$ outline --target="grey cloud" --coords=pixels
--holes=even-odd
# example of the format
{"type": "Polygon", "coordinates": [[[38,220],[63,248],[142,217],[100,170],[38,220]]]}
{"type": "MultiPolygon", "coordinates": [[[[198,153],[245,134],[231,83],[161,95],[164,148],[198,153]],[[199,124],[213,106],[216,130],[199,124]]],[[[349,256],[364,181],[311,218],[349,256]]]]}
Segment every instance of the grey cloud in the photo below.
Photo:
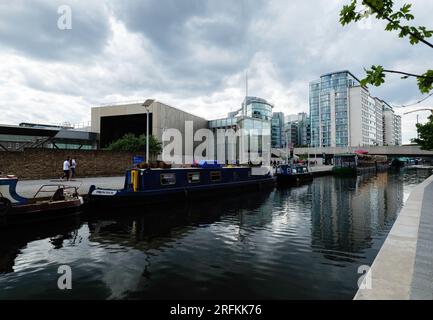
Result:
{"type": "MultiPolygon", "coordinates": [[[[193,0],[59,1],[39,0],[35,2],[16,1],[12,2],[0,0],[0,54],[14,52],[19,57],[26,57],[26,63],[17,62],[9,67],[15,71],[14,81],[23,87],[46,93],[51,93],[72,100],[76,97],[82,97],[83,101],[94,103],[107,100],[114,96],[125,97],[151,96],[158,99],[158,95],[186,106],[230,104],[229,108],[241,102],[232,95],[244,93],[243,71],[249,68],[251,93],[272,95],[279,110],[287,111],[308,108],[308,82],[317,79],[321,74],[349,68],[358,78],[364,75],[363,68],[376,64],[418,73],[430,66],[431,50],[420,45],[411,46],[406,39],[399,39],[397,34],[384,31],[382,25],[373,19],[372,29],[361,29],[357,23],[343,28],[338,21],[338,12],[345,1],[337,0],[324,1],[252,0],[231,1],[225,0],[193,0]],[[69,3],[73,10],[73,30],[65,32],[57,29],[57,6],[69,3]],[[114,37],[113,20],[126,28],[126,35],[117,33],[116,46],[111,46],[114,37]],[[122,53],[129,50],[134,51],[132,55],[122,53]]],[[[372,93],[394,104],[408,103],[421,97],[413,81],[390,76],[385,86],[371,89],[372,93]]],[[[431,26],[431,0],[417,0],[414,6],[417,24],[431,26]]],[[[215,110],[209,110],[210,117],[215,110]]]]}
{"type": "Polygon", "coordinates": [[[131,31],[139,33],[151,41],[165,74],[174,80],[172,90],[179,92],[198,90],[202,92],[208,92],[220,88],[222,75],[235,73],[246,68],[250,57],[247,50],[248,27],[265,1],[223,1],[201,0],[186,0],[182,1],[170,0],[160,1],[150,0],[142,2],[137,1],[117,2],[113,5],[113,12],[131,31]],[[212,56],[208,60],[200,60],[196,57],[203,53],[207,55],[206,49],[217,55],[219,53],[227,58],[223,61],[212,56]]]}
{"type": "Polygon", "coordinates": [[[110,35],[109,16],[105,6],[97,2],[59,1],[38,0],[30,2],[18,0],[11,5],[9,1],[0,1],[0,46],[6,49],[11,49],[30,57],[51,61],[74,60],[84,61],[99,54],[103,49],[110,35]],[[56,24],[59,18],[58,7],[65,4],[70,6],[72,10],[72,30],[60,30],[56,24]]]}

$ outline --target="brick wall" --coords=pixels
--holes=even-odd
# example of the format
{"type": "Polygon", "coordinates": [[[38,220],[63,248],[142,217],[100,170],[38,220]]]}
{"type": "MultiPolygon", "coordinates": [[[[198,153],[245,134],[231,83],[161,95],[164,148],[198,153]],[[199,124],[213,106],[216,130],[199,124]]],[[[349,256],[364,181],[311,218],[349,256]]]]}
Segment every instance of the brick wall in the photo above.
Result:
{"type": "Polygon", "coordinates": [[[0,171],[4,174],[12,174],[17,176],[21,179],[52,179],[61,177],[63,173],[63,162],[68,157],[75,158],[77,163],[76,173],[77,177],[107,176],[123,175],[126,169],[132,165],[132,159],[134,155],[138,155],[143,156],[143,154],[136,153],[105,151],[70,150],[36,149],[28,149],[23,152],[0,152],[0,171]]]}

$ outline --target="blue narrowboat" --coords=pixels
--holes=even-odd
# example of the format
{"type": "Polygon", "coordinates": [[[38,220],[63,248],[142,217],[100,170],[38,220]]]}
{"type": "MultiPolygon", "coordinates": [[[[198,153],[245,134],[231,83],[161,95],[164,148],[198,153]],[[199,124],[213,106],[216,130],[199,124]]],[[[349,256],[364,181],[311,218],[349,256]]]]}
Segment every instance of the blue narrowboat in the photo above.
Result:
{"type": "Polygon", "coordinates": [[[290,185],[296,185],[313,181],[313,176],[311,172],[309,172],[307,165],[297,164],[284,164],[277,167],[276,172],[277,182],[279,186],[290,185]]]}
{"type": "Polygon", "coordinates": [[[99,188],[92,186],[89,190],[89,204],[101,206],[133,206],[162,203],[227,194],[236,194],[243,191],[260,189],[275,186],[275,179],[266,167],[249,167],[223,166],[213,161],[201,161],[197,167],[183,168],[134,168],[126,171],[124,188],[119,190],[99,188]]]}

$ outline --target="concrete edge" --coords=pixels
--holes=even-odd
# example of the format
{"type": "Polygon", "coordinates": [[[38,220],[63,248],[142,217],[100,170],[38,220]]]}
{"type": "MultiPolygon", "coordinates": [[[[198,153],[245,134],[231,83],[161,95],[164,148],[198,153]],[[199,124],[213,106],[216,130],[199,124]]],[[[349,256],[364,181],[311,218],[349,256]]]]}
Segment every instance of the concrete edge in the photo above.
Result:
{"type": "Polygon", "coordinates": [[[423,202],[425,188],[433,183],[433,175],[414,188],[402,209],[391,230],[374,261],[367,275],[371,280],[371,289],[359,289],[353,300],[409,300],[411,296],[411,288],[414,271],[418,238],[418,234],[423,202]]]}

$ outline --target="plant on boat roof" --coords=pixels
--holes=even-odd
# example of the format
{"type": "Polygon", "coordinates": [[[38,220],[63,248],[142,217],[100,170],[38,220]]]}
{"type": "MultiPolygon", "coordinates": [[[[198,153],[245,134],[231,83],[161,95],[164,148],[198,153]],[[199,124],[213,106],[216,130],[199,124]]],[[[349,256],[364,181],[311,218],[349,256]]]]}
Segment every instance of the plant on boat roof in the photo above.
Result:
{"type": "MultiPolygon", "coordinates": [[[[131,133],[127,133],[121,138],[112,142],[107,148],[107,150],[116,151],[120,151],[137,152],[146,150],[146,135],[137,136],[131,133]]],[[[149,153],[152,155],[156,155],[161,153],[162,149],[162,145],[152,134],[149,138],[149,153]]]]}

